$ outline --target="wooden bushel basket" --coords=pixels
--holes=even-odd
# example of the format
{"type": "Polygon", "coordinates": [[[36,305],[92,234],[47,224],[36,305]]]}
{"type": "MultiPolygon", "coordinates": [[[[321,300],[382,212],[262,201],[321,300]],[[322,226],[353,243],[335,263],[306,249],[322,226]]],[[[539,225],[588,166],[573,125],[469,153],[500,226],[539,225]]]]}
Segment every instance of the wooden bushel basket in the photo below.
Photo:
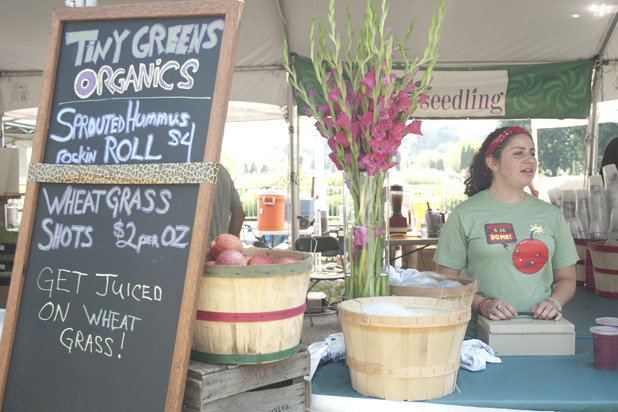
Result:
{"type": "Polygon", "coordinates": [[[300,347],[300,341],[311,269],[311,262],[304,253],[291,251],[250,248],[243,252],[245,256],[253,256],[257,254],[267,254],[276,259],[283,257],[296,257],[300,262],[269,265],[241,266],[205,265],[202,281],[193,341],[192,358],[206,363],[249,364],[271,362],[283,359],[296,354],[300,347]]]}
{"type": "Polygon", "coordinates": [[[464,286],[460,287],[446,287],[448,288],[414,286],[390,285],[390,291],[391,295],[400,296],[408,296],[431,297],[453,300],[458,302],[460,301],[467,306],[471,306],[474,296],[478,289],[478,280],[466,277],[458,276],[451,276],[441,275],[448,279],[460,282],[464,286]]]}
{"type": "Polygon", "coordinates": [[[346,345],[346,361],[349,367],[353,389],[363,395],[398,401],[410,401],[440,398],[454,392],[459,367],[461,346],[471,314],[470,306],[453,300],[424,297],[390,297],[362,298],[343,302],[338,307],[338,315],[341,323],[346,345]],[[391,302],[423,315],[415,316],[384,316],[365,313],[363,308],[377,302],[391,302]]]}
{"type": "Polygon", "coordinates": [[[587,244],[589,240],[585,239],[574,239],[575,244],[577,252],[579,259],[575,266],[576,270],[576,284],[579,286],[583,286],[585,281],[585,264],[586,252],[588,248],[587,244]]]}
{"type": "Polygon", "coordinates": [[[599,241],[597,242],[589,242],[588,245],[592,261],[594,276],[595,294],[606,297],[618,298],[618,246],[604,246],[605,241],[599,241]]]}

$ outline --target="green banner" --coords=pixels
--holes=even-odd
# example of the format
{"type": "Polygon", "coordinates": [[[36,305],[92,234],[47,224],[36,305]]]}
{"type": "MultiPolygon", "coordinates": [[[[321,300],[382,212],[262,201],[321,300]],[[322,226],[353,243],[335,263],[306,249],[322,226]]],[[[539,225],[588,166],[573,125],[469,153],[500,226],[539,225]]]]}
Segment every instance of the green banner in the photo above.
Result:
{"type": "MultiPolygon", "coordinates": [[[[587,118],[590,113],[593,60],[582,60],[578,61],[543,64],[464,68],[436,68],[427,102],[418,109],[414,116],[421,119],[449,119],[466,118],[489,119],[516,119],[539,118],[557,119],[572,118],[587,118]]],[[[295,63],[295,68],[302,83],[307,87],[314,90],[320,100],[322,94],[315,78],[311,59],[297,56],[295,63]]],[[[299,113],[304,113],[305,102],[298,101],[299,113]]],[[[423,75],[421,70],[417,76],[423,75]]]]}

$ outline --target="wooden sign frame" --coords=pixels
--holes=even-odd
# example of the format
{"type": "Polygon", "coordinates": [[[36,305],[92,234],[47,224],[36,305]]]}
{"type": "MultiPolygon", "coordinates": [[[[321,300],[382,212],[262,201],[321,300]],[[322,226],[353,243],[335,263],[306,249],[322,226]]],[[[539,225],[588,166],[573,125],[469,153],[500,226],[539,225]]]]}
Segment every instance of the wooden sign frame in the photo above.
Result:
{"type": "MultiPolygon", "coordinates": [[[[220,39],[221,46],[217,68],[203,162],[217,164],[220,157],[221,145],[229,98],[243,4],[242,0],[215,0],[211,1],[140,4],[54,9],[52,15],[32,153],[32,164],[44,163],[52,103],[57,75],[63,28],[67,22],[123,21],[145,19],[159,19],[222,16],[225,22],[220,39]]],[[[164,411],[181,411],[187,370],[190,354],[199,289],[208,240],[209,225],[215,190],[215,183],[199,183],[197,202],[191,235],[190,246],[179,313],[164,411]]],[[[20,323],[20,312],[29,256],[31,252],[32,236],[41,183],[28,179],[21,225],[18,241],[0,347],[0,409],[4,406],[7,382],[11,368],[20,366],[11,364],[17,328],[20,323]]],[[[100,410],[92,405],[78,410],[100,410]]],[[[63,371],[51,371],[59,376],[63,371]]],[[[115,396],[112,392],[106,396],[115,396]]]]}

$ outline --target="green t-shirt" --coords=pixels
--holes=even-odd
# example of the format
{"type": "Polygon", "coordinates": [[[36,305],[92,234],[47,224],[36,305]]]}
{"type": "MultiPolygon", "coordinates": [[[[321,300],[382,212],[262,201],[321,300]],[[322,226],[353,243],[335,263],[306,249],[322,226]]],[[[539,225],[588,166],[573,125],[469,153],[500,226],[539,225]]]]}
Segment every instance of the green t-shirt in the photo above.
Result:
{"type": "MultiPolygon", "coordinates": [[[[533,305],[550,296],[554,270],[564,268],[574,264],[578,261],[577,251],[567,223],[560,210],[554,206],[527,194],[523,201],[515,204],[504,203],[492,197],[486,191],[482,191],[464,202],[454,209],[443,228],[434,258],[435,262],[443,266],[466,271],[468,276],[479,280],[478,295],[506,300],[518,311],[530,311],[533,305]]],[[[468,332],[475,337],[477,315],[474,309],[468,332]]]]}
{"type": "Polygon", "coordinates": [[[219,234],[228,232],[231,210],[242,204],[239,194],[229,173],[223,165],[220,164],[215,192],[215,197],[211,214],[210,228],[209,233],[209,243],[219,234]]]}

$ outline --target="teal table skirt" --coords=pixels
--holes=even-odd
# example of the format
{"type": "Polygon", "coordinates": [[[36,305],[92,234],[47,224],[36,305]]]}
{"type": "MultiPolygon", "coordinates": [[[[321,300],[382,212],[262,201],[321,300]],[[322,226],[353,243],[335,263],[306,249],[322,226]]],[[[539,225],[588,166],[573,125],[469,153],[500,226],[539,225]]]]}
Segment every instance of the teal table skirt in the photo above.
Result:
{"type": "MultiPolygon", "coordinates": [[[[457,379],[457,389],[451,394],[445,397],[425,402],[481,407],[583,412],[618,411],[618,371],[601,371],[594,368],[592,340],[588,328],[594,325],[594,318],[602,316],[618,316],[618,299],[598,297],[591,292],[578,287],[577,295],[565,310],[565,317],[576,325],[576,354],[572,356],[533,356],[501,357],[502,364],[488,364],[486,370],[478,372],[470,372],[460,368],[457,379]]],[[[365,397],[352,389],[348,367],[342,362],[323,365],[318,368],[312,380],[312,394],[362,398],[365,397]]]]}

